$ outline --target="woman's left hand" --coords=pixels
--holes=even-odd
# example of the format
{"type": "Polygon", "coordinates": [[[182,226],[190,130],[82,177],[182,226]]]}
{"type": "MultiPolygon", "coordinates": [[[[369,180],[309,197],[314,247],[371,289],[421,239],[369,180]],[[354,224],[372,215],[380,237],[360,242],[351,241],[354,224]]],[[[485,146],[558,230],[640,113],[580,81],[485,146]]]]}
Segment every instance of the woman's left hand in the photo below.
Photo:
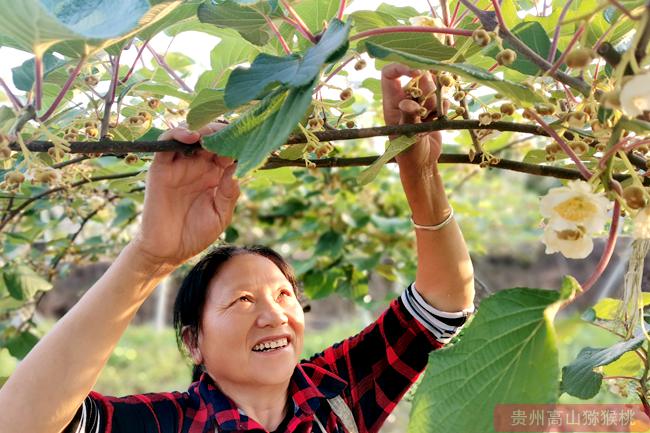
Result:
{"type": "MultiPolygon", "coordinates": [[[[430,120],[437,115],[435,89],[435,85],[430,73],[426,71],[419,71],[400,64],[390,64],[382,69],[382,85],[384,120],[387,125],[408,124],[419,123],[430,120]],[[420,104],[409,97],[405,92],[400,81],[401,76],[407,76],[413,78],[419,77],[418,85],[422,92],[422,98],[426,98],[421,105],[428,111],[424,119],[420,116],[420,104]]],[[[407,173],[417,176],[429,173],[435,170],[437,162],[441,152],[441,135],[440,131],[427,132],[416,136],[416,143],[396,157],[400,170],[403,175],[407,173]]]]}

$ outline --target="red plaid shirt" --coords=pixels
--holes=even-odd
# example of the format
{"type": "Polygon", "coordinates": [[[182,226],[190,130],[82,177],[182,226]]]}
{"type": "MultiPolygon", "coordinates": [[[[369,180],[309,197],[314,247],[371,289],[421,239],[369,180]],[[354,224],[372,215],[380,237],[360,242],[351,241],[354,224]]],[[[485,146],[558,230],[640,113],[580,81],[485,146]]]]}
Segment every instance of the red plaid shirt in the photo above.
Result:
{"type": "MultiPolygon", "coordinates": [[[[380,317],[361,332],[298,364],[290,381],[289,394],[293,402],[293,413],[289,414],[278,430],[286,432],[307,433],[320,431],[314,417],[331,433],[345,433],[343,424],[332,410],[326,399],[340,395],[351,409],[360,433],[377,431],[402,397],[424,369],[431,351],[441,348],[449,335],[454,335],[464,323],[469,312],[444,313],[422,304],[422,298],[412,291],[411,285],[400,299],[395,299],[380,317]],[[441,314],[427,318],[424,309],[432,310],[441,314]],[[447,333],[441,336],[435,330],[441,330],[447,333]]],[[[187,392],[152,393],[119,398],[107,397],[92,391],[67,430],[71,432],[102,433],[207,433],[219,432],[242,431],[267,432],[260,424],[240,411],[232,401],[217,388],[205,372],[198,381],[192,384],[187,392]]]]}

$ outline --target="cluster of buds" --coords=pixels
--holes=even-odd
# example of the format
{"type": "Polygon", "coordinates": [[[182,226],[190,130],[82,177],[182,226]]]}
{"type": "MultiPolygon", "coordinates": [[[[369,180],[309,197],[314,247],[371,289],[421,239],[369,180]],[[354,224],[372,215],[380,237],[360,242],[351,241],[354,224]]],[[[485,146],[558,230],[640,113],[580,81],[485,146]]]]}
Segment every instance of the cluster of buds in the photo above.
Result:
{"type": "Polygon", "coordinates": [[[19,171],[15,170],[9,172],[5,174],[3,187],[16,188],[25,181],[25,175],[19,171]]]}
{"type": "Polygon", "coordinates": [[[47,152],[50,157],[57,161],[61,160],[65,155],[65,151],[59,147],[55,146],[51,146],[53,147],[48,148],[47,152]]]}
{"type": "Polygon", "coordinates": [[[49,184],[55,182],[58,176],[56,170],[50,167],[39,167],[33,170],[33,182],[38,183],[49,184]]]}
{"type": "Polygon", "coordinates": [[[308,125],[311,130],[319,130],[321,129],[323,125],[323,121],[320,117],[316,116],[311,118],[310,118],[308,122],[308,125]]]}
{"type": "Polygon", "coordinates": [[[328,142],[311,142],[306,145],[305,150],[308,153],[315,153],[318,158],[322,158],[326,156],[334,150],[334,146],[328,142]]]}
{"type": "Polygon", "coordinates": [[[583,111],[571,111],[565,115],[563,120],[567,123],[569,127],[579,129],[583,128],[590,119],[590,115],[583,111]]]}
{"type": "Polygon", "coordinates": [[[567,143],[574,153],[578,155],[582,155],[588,152],[589,148],[589,147],[588,143],[584,140],[577,138],[576,139],[568,141],[567,143]]]}
{"type": "Polygon", "coordinates": [[[67,141],[77,141],[79,137],[78,133],[80,132],[75,128],[71,127],[64,129],[64,134],[63,139],[67,141]]]}
{"type": "Polygon", "coordinates": [[[438,81],[442,87],[451,87],[455,85],[456,81],[453,76],[449,73],[445,72],[441,72],[438,76],[438,81]]]}
{"type": "Polygon", "coordinates": [[[86,121],[84,127],[85,135],[89,138],[97,138],[99,134],[98,125],[99,124],[95,121],[86,121]]]}

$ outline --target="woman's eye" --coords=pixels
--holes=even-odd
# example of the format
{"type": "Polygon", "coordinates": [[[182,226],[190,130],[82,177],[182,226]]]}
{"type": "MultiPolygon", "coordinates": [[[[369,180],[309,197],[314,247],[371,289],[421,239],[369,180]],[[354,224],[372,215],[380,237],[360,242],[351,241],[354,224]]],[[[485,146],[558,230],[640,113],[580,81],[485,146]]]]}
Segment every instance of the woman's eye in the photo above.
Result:
{"type": "Polygon", "coordinates": [[[291,297],[293,293],[288,290],[282,290],[279,295],[279,298],[286,297],[291,297]]]}
{"type": "Polygon", "coordinates": [[[252,301],[250,297],[246,295],[242,296],[241,296],[237,299],[241,302],[250,302],[252,301]]]}

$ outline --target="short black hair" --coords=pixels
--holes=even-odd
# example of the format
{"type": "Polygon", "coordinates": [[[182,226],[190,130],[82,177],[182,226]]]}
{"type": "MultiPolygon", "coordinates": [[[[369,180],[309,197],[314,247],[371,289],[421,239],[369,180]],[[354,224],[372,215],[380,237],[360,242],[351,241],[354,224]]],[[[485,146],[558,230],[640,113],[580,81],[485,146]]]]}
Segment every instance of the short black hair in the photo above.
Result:
{"type": "MultiPolygon", "coordinates": [[[[262,256],[270,260],[276,265],[291,284],[297,296],[298,294],[298,284],[292,267],[281,255],[271,248],[261,245],[241,246],[227,245],[214,248],[202,257],[183,279],[176,297],[173,310],[173,320],[176,336],[177,344],[181,353],[186,353],[183,340],[183,329],[188,325],[192,344],[197,341],[210,281],[219,271],[222,266],[234,256],[246,254],[254,254],[262,256]]],[[[192,376],[192,382],[197,381],[203,371],[203,367],[195,364],[192,376]]]]}

